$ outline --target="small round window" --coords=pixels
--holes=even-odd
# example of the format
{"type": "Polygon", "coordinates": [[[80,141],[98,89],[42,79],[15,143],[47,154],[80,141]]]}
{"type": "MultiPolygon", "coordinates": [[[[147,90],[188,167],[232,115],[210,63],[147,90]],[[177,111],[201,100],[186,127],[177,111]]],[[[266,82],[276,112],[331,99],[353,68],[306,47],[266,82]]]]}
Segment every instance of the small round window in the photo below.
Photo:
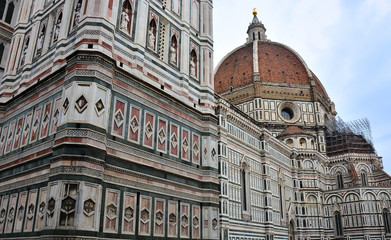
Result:
{"type": "Polygon", "coordinates": [[[294,116],[293,111],[289,108],[284,108],[281,112],[282,117],[286,120],[291,120],[294,116]]]}
{"type": "Polygon", "coordinates": [[[298,105],[291,102],[282,102],[278,107],[278,114],[281,120],[288,123],[293,123],[297,122],[300,118],[301,113],[300,112],[300,108],[298,105]]]}

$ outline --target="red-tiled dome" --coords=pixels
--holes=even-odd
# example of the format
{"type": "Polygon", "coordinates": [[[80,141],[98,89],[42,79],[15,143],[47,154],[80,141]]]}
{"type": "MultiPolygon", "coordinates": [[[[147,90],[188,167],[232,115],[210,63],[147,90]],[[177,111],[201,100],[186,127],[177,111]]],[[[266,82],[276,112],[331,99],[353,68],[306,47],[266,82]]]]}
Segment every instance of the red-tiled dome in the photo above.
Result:
{"type": "Polygon", "coordinates": [[[248,44],[234,51],[221,63],[219,68],[215,75],[215,92],[220,93],[229,90],[231,86],[234,88],[248,84],[252,82],[253,68],[253,63],[252,44],[248,44]]]}
{"type": "MultiPolygon", "coordinates": [[[[309,79],[309,74],[305,65],[298,55],[286,46],[274,42],[266,41],[257,41],[258,64],[260,79],[261,81],[281,83],[302,84],[310,84],[309,79]]],[[[252,82],[253,80],[254,68],[253,57],[253,42],[250,42],[235,50],[231,53],[222,61],[217,70],[215,76],[215,92],[220,93],[230,90],[231,85],[234,88],[242,86],[252,82]]]]}

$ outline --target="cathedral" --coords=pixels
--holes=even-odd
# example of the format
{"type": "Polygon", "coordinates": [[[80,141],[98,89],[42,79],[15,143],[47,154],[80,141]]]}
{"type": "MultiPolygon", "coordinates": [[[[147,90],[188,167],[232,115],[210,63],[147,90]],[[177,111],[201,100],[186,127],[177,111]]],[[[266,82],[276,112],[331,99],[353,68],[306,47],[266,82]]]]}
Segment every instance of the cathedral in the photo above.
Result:
{"type": "Polygon", "coordinates": [[[229,52],[214,69],[213,54],[213,0],[0,0],[0,239],[67,239],[90,240],[110,239],[299,240],[391,240],[391,177],[383,170],[381,157],[377,155],[371,139],[369,122],[365,119],[348,122],[342,121],[320,80],[296,51],[285,45],[268,39],[265,27],[254,11],[244,44],[229,52]]]}

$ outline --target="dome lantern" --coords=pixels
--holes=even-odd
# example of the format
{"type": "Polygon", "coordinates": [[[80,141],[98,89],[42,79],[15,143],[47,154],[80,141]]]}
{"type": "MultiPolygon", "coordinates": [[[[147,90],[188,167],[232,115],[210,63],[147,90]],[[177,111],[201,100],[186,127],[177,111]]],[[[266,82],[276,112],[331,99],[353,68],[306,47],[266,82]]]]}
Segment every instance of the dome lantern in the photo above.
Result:
{"type": "Polygon", "coordinates": [[[247,42],[250,42],[258,40],[267,40],[267,36],[265,35],[266,29],[260,20],[258,19],[257,14],[258,13],[254,7],[253,14],[253,19],[248,28],[247,33],[248,35],[247,42]]]}

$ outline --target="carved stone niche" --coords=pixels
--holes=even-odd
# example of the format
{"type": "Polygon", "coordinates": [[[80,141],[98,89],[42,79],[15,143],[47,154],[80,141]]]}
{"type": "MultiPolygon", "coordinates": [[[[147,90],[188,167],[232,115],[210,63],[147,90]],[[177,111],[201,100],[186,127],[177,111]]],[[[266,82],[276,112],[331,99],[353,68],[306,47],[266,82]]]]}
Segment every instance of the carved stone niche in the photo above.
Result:
{"type": "Polygon", "coordinates": [[[15,210],[13,206],[9,211],[8,216],[8,221],[11,222],[14,220],[15,210]]]}
{"type": "Polygon", "coordinates": [[[44,204],[46,203],[42,201],[39,206],[39,210],[38,214],[42,217],[43,217],[44,212],[46,204],[44,204]]]}
{"type": "Polygon", "coordinates": [[[218,222],[216,218],[215,217],[212,221],[212,226],[213,230],[216,230],[218,226],[218,222]]]}
{"type": "Polygon", "coordinates": [[[193,219],[193,226],[194,228],[198,228],[199,226],[199,218],[196,216],[194,216],[193,219]]]}
{"type": "Polygon", "coordinates": [[[188,219],[187,215],[183,215],[181,218],[182,225],[183,227],[187,227],[188,225],[188,219]]]}
{"type": "Polygon", "coordinates": [[[34,204],[31,203],[28,208],[27,217],[28,220],[32,220],[33,216],[34,216],[34,212],[35,208],[34,204]]]}
{"type": "Polygon", "coordinates": [[[48,209],[48,214],[51,218],[53,215],[55,207],[55,202],[57,202],[53,199],[55,198],[51,198],[48,202],[48,206],[47,211],[48,209]]]}
{"type": "Polygon", "coordinates": [[[3,223],[5,219],[6,211],[4,208],[0,211],[0,223],[3,223]]]}
{"type": "Polygon", "coordinates": [[[163,224],[164,213],[163,215],[162,210],[161,212],[160,210],[156,212],[155,217],[156,224],[161,225],[163,224]]]}
{"type": "Polygon", "coordinates": [[[88,217],[92,216],[93,214],[94,216],[95,210],[95,202],[93,200],[89,199],[85,201],[84,200],[83,209],[83,214],[87,216],[88,217]]]}
{"type": "Polygon", "coordinates": [[[115,205],[111,204],[108,206],[107,207],[107,216],[109,219],[113,219],[116,218],[117,214],[117,207],[115,205]]]}
{"type": "Polygon", "coordinates": [[[23,220],[24,212],[24,206],[20,206],[18,210],[18,214],[17,215],[18,221],[19,221],[23,220]]]}
{"type": "Polygon", "coordinates": [[[143,223],[147,223],[149,220],[149,213],[148,209],[144,209],[141,211],[140,218],[143,223]]]}
{"type": "Polygon", "coordinates": [[[169,223],[172,227],[173,226],[177,223],[176,215],[173,213],[172,212],[169,216],[169,223]]]}
{"type": "Polygon", "coordinates": [[[134,214],[134,209],[129,206],[126,208],[125,209],[124,217],[126,221],[131,222],[129,221],[133,220],[134,214]]]}

